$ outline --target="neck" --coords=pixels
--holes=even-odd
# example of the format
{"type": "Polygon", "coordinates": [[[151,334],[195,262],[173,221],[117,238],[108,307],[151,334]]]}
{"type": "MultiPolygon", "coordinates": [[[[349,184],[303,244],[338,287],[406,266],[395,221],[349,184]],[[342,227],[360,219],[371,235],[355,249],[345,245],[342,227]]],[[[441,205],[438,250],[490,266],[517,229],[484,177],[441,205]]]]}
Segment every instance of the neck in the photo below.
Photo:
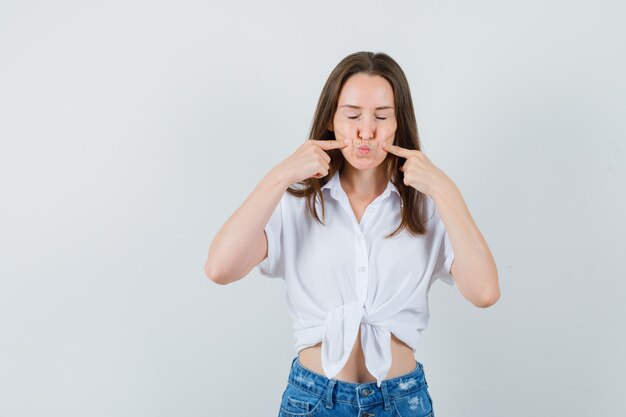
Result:
{"type": "Polygon", "coordinates": [[[383,163],[377,167],[369,169],[359,170],[346,163],[340,173],[339,179],[342,186],[346,192],[360,196],[374,196],[379,195],[387,188],[388,181],[383,163]]]}

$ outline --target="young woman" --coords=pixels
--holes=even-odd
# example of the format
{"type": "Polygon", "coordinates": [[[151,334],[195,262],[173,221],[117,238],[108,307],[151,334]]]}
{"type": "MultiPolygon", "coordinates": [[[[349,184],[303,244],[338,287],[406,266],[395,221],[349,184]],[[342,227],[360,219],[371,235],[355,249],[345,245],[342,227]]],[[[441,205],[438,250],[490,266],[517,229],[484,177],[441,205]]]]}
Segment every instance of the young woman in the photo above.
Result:
{"type": "Polygon", "coordinates": [[[491,306],[500,296],[496,266],[489,248],[473,220],[456,185],[422,153],[408,81],[399,65],[385,53],[359,52],[345,57],[330,74],[319,99],[308,138],[295,152],[270,170],[250,195],[221,228],[210,247],[205,272],[216,283],[226,284],[245,277],[255,266],[265,276],[285,279],[289,311],[293,317],[297,355],[293,359],[278,415],[288,417],[333,416],[435,416],[422,364],[414,358],[421,333],[428,325],[428,291],[437,278],[452,286],[456,283],[461,294],[478,307],[491,306]]]}

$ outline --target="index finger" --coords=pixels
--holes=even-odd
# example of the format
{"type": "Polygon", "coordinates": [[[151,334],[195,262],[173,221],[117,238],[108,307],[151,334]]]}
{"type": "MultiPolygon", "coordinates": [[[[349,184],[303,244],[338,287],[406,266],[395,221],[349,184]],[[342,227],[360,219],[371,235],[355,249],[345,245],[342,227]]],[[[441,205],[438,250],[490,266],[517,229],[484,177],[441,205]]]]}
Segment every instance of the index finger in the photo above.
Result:
{"type": "Polygon", "coordinates": [[[315,144],[319,146],[323,149],[325,150],[339,148],[347,146],[347,143],[345,143],[341,141],[335,140],[312,140],[315,144]]]}
{"type": "Polygon", "coordinates": [[[412,150],[404,148],[391,144],[388,145],[384,143],[382,143],[382,149],[383,149],[388,152],[393,154],[404,158],[408,158],[411,154],[412,150]]]}

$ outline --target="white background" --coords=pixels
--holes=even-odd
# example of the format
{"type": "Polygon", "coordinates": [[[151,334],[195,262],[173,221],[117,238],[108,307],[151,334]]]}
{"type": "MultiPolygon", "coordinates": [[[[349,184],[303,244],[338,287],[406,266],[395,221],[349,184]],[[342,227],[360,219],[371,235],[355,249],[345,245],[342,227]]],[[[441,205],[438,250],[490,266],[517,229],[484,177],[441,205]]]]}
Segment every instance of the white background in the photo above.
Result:
{"type": "Polygon", "coordinates": [[[0,1],[0,417],[19,416],[275,416],[295,350],[283,281],[266,279],[255,271],[232,285],[218,286],[203,274],[207,250],[214,235],[270,168],[285,158],[306,139],[320,90],[333,67],[346,55],[361,50],[389,53],[402,66],[410,82],[424,152],[457,183],[498,264],[502,296],[495,306],[479,310],[461,296],[457,288],[438,283],[430,290],[431,321],[416,356],[424,365],[437,417],[623,416],[625,379],[626,209],[626,111],[625,8],[620,1],[485,1],[351,2],[57,1],[0,1]]]}

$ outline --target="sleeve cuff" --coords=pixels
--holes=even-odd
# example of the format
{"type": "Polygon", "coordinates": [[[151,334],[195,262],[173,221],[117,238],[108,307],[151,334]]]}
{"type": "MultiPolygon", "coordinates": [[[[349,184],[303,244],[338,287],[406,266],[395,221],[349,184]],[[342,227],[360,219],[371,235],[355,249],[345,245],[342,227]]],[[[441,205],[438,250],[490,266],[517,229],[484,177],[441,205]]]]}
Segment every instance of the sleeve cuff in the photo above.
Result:
{"type": "Polygon", "coordinates": [[[269,225],[265,227],[264,231],[267,238],[268,250],[267,248],[268,253],[267,257],[261,262],[257,266],[257,270],[264,276],[272,278],[283,278],[276,271],[276,257],[275,252],[278,246],[277,237],[271,227],[269,225]]]}

